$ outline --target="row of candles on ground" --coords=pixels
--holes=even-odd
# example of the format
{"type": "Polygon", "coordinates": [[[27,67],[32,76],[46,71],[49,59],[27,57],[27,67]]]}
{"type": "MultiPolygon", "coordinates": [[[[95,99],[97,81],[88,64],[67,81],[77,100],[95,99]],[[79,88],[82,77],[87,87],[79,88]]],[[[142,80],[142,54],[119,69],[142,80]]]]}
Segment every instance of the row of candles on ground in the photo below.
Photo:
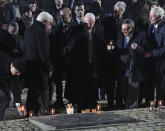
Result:
{"type": "MultiPolygon", "coordinates": [[[[100,114],[101,112],[101,105],[97,105],[96,109],[85,109],[81,111],[81,113],[85,113],[94,112],[100,114]]],[[[72,104],[68,104],[66,108],[67,115],[68,114],[73,114],[74,112],[74,106],[73,108],[72,104]]]]}
{"type": "MultiPolygon", "coordinates": [[[[154,110],[155,106],[155,101],[150,101],[150,105],[149,109],[150,111],[154,110]]],[[[161,108],[159,109],[164,108],[163,104],[163,100],[159,100],[158,103],[158,108],[161,108]]]]}
{"type": "MultiPolygon", "coordinates": [[[[85,109],[80,112],[83,113],[95,112],[99,114],[101,113],[101,105],[97,105],[96,109],[91,109],[93,110],[87,109],[85,109]]],[[[26,113],[26,109],[24,105],[20,106],[18,106],[18,109],[17,107],[20,116],[26,116],[27,112],[26,113]]],[[[74,106],[73,108],[72,104],[68,104],[66,108],[66,109],[67,114],[73,114],[74,112],[74,106]]],[[[50,112],[52,114],[50,115],[55,115],[55,110],[53,107],[50,112]]],[[[29,113],[29,117],[35,116],[34,115],[33,111],[30,111],[29,113]]]]}

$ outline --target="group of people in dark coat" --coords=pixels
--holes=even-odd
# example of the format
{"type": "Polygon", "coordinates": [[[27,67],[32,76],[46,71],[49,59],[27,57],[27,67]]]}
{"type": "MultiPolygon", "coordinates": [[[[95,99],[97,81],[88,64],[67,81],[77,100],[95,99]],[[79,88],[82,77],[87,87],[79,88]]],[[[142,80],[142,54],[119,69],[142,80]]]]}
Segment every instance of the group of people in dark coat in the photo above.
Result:
{"type": "MultiPolygon", "coordinates": [[[[28,117],[30,112],[33,111],[34,115],[44,115],[49,114],[50,103],[54,89],[54,83],[56,86],[56,100],[53,106],[56,108],[64,108],[63,95],[63,91],[66,99],[76,107],[79,113],[83,110],[96,108],[98,99],[98,89],[104,90],[106,94],[108,103],[105,110],[135,108],[141,104],[143,98],[145,98],[147,104],[154,99],[154,89],[157,88],[157,100],[165,100],[164,67],[164,55],[165,47],[164,38],[165,34],[164,21],[164,9],[156,5],[158,2],[147,0],[140,4],[141,0],[117,1],[119,2],[95,0],[88,1],[84,0],[80,1],[74,0],[69,1],[57,0],[52,1],[48,1],[49,5],[42,5],[42,1],[32,1],[26,4],[22,11],[22,4],[17,7],[20,7],[21,18],[16,20],[15,5],[11,3],[0,1],[0,14],[2,18],[0,21],[0,60],[2,61],[0,67],[0,119],[3,119],[5,109],[6,105],[10,99],[10,91],[16,92],[15,87],[17,87],[17,91],[14,96],[16,106],[21,105],[20,92],[20,81],[24,80],[24,87],[28,88],[26,107],[28,117]],[[101,4],[108,5],[107,2],[112,3],[110,10],[101,4]],[[11,8],[5,13],[10,15],[5,16],[4,8],[11,8]],[[63,89],[63,82],[65,79],[65,92],[63,89]],[[143,10],[138,10],[139,4],[143,10]]],[[[100,94],[105,98],[105,94],[100,94]]]]}

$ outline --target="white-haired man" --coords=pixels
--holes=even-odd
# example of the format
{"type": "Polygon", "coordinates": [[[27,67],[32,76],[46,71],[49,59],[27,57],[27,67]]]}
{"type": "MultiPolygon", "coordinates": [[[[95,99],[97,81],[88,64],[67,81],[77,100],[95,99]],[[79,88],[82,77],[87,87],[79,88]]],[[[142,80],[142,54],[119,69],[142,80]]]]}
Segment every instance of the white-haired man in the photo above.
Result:
{"type": "Polygon", "coordinates": [[[146,58],[150,58],[153,60],[152,67],[156,67],[154,69],[154,75],[151,75],[156,77],[154,78],[153,76],[152,80],[155,80],[155,84],[157,89],[157,100],[161,99],[165,100],[165,58],[164,60],[165,52],[165,23],[164,12],[163,8],[159,7],[154,7],[156,8],[151,9],[150,14],[150,20],[151,24],[149,27],[148,34],[149,42],[150,40],[149,46],[151,50],[151,51],[146,53],[145,56],[146,58]]]}
{"type": "Polygon", "coordinates": [[[71,70],[70,68],[71,74],[71,84],[70,93],[70,97],[69,99],[71,103],[79,105],[78,106],[78,112],[81,112],[81,110],[89,108],[91,109],[96,107],[97,101],[97,88],[96,83],[98,79],[98,70],[99,57],[98,55],[101,50],[101,45],[104,45],[102,39],[101,40],[102,33],[99,29],[94,26],[95,24],[95,18],[94,14],[90,13],[87,13],[84,18],[84,24],[77,24],[71,31],[72,38],[69,43],[72,45],[74,45],[72,49],[71,50],[71,70]]]}
{"type": "Polygon", "coordinates": [[[122,20],[126,18],[125,14],[126,8],[126,3],[122,1],[117,2],[114,6],[114,14],[113,14],[116,21],[116,22],[118,29],[120,29],[122,21],[122,20]]]}
{"type": "Polygon", "coordinates": [[[47,30],[48,32],[51,28],[53,22],[53,18],[49,13],[45,12],[41,12],[38,16],[36,20],[33,25],[28,28],[25,33],[24,40],[24,55],[23,59],[15,60],[13,64],[11,64],[11,73],[14,75],[19,75],[23,70],[24,68],[25,79],[25,83],[28,89],[27,100],[26,105],[27,113],[29,113],[29,111],[33,111],[35,115],[37,115],[39,110],[44,111],[48,109],[49,105],[49,96],[48,79],[48,75],[50,70],[49,57],[49,52],[50,54],[49,48],[50,48],[49,44],[49,40],[47,30]],[[23,65],[25,65],[25,70],[23,65]]]}

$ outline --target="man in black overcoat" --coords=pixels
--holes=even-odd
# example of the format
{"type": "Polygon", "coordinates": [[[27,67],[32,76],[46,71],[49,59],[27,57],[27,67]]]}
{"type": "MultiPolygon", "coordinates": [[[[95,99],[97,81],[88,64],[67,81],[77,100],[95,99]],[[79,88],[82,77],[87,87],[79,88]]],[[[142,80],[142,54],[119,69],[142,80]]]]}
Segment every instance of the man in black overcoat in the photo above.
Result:
{"type": "Polygon", "coordinates": [[[28,28],[25,34],[24,41],[24,55],[21,59],[16,59],[12,65],[11,64],[12,73],[13,75],[17,74],[17,71],[22,72],[23,72],[24,69],[25,79],[25,83],[28,88],[27,100],[26,105],[26,109],[29,116],[29,111],[33,111],[34,115],[37,115],[40,110],[42,114],[46,112],[44,111],[49,109],[49,94],[48,81],[48,77],[50,69],[50,64],[49,60],[50,56],[50,46],[48,34],[47,32],[49,32],[53,23],[53,18],[49,13],[45,12],[41,12],[37,18],[34,24],[28,28]]]}
{"type": "Polygon", "coordinates": [[[85,22],[89,25],[83,24],[81,24],[73,27],[75,28],[71,30],[72,35],[72,39],[69,44],[69,45],[71,49],[71,78],[71,86],[70,90],[71,96],[70,102],[78,105],[78,112],[81,112],[81,110],[86,109],[91,109],[96,107],[97,101],[97,88],[99,76],[99,65],[100,53],[102,49],[103,41],[101,37],[102,33],[97,30],[99,29],[94,27],[95,20],[95,16],[91,13],[87,13],[85,17],[85,22]]]}

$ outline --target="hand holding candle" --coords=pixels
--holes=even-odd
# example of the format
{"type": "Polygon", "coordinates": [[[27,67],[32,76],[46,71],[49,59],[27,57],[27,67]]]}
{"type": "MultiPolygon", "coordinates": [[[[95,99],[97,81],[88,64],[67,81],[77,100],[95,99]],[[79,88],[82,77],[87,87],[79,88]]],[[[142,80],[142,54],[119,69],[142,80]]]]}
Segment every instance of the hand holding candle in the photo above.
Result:
{"type": "Polygon", "coordinates": [[[109,40],[108,44],[107,45],[107,50],[113,50],[115,48],[114,43],[114,41],[113,40],[109,40]]]}

